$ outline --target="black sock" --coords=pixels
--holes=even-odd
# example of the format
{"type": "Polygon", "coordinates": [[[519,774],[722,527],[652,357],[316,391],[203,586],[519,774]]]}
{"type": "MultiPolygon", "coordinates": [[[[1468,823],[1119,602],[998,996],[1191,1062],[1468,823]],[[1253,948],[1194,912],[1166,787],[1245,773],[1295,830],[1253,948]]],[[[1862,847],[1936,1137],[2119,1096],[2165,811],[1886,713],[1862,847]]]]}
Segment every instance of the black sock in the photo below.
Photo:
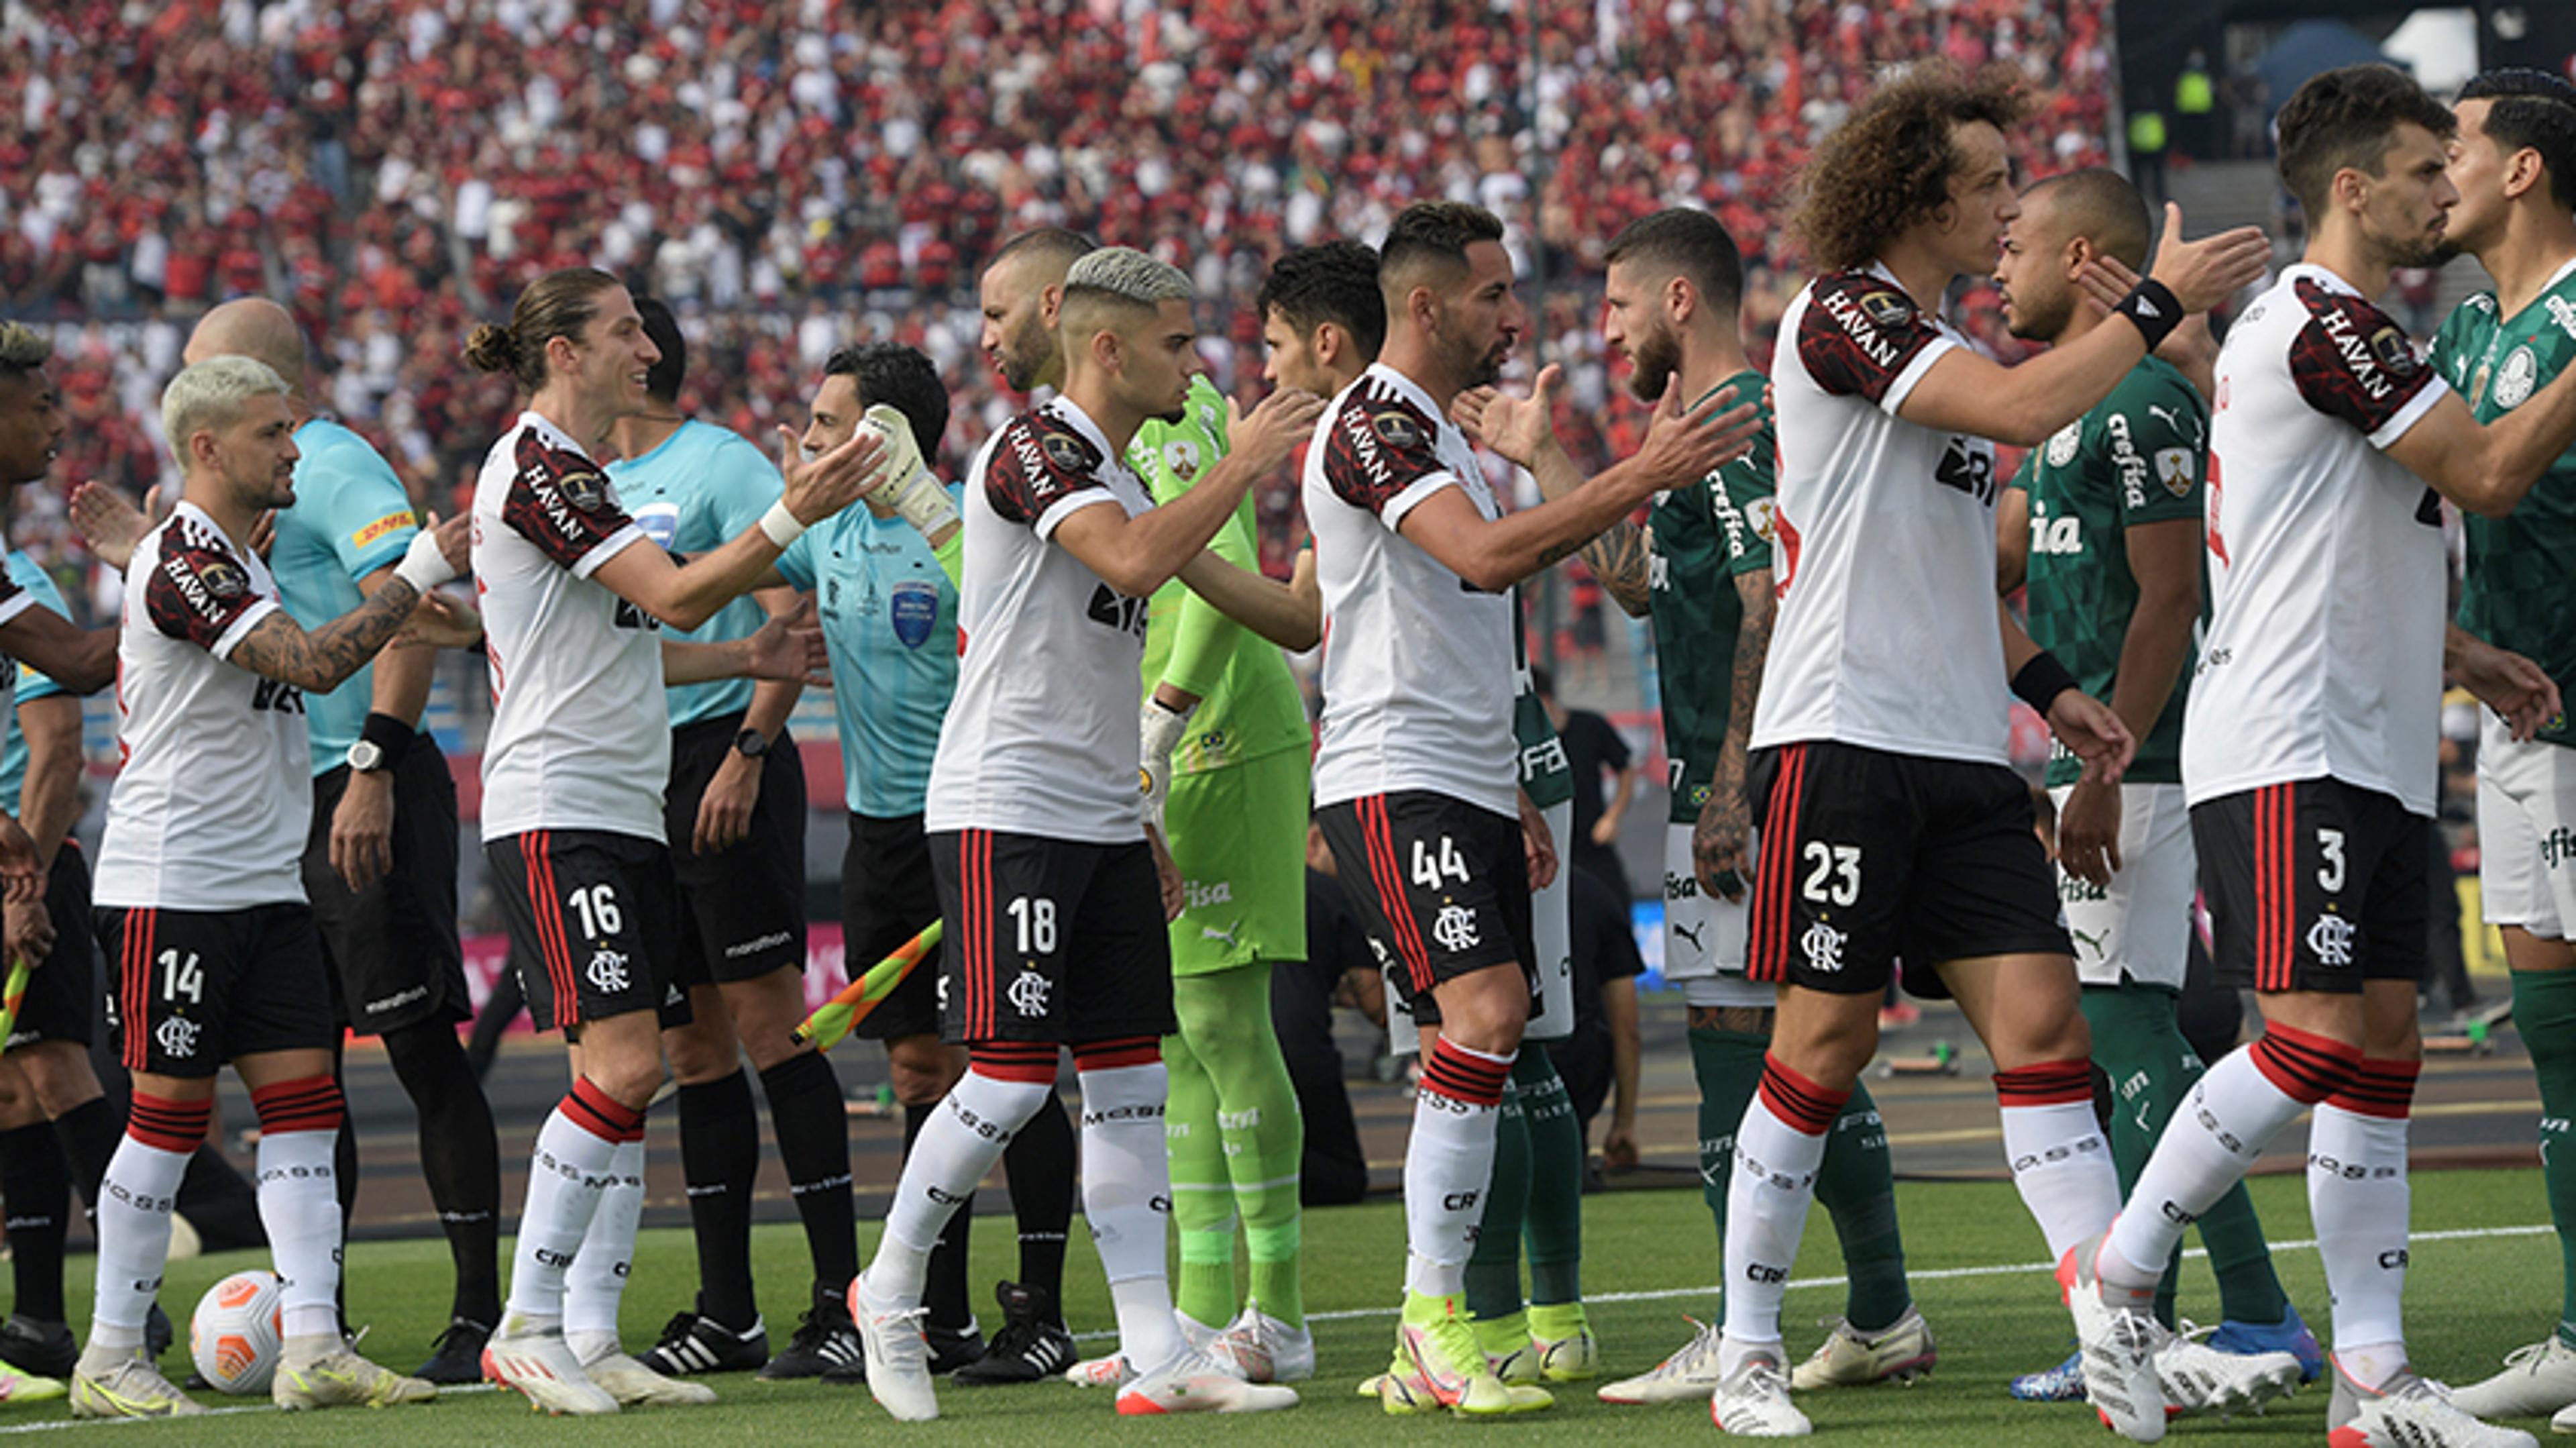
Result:
{"type": "Polygon", "coordinates": [[[1050,1321],[1061,1327],[1063,1271],[1075,1194],[1076,1133],[1059,1097],[1051,1092],[1034,1116],[1023,1125],[1007,1147],[1004,1160],[1018,1231],[1021,1284],[1043,1289],[1048,1300],[1050,1321]]]}
{"type": "Polygon", "coordinates": [[[15,1313],[46,1322],[62,1322],[66,1319],[63,1273],[66,1222],[70,1209],[70,1179],[61,1148],[49,1124],[42,1121],[0,1132],[0,1200],[5,1200],[8,1241],[11,1250],[15,1313]]]}
{"type": "Polygon", "coordinates": [[[498,1326],[501,1303],[497,1259],[500,1170],[495,1126],[487,1098],[453,1027],[444,1021],[432,1021],[386,1033],[382,1039],[389,1059],[417,1112],[421,1167],[451,1251],[456,1279],[451,1316],[491,1327],[498,1326]]]}
{"type": "Polygon", "coordinates": [[[774,1137],[808,1244],[817,1292],[839,1297],[859,1271],[846,1111],[835,1071],[819,1050],[795,1053],[760,1074],[763,1093],[768,1100],[774,1137]]]}
{"type": "Polygon", "coordinates": [[[83,1201],[94,1209],[104,1175],[123,1135],[123,1113],[104,1096],[95,1097],[54,1120],[53,1127],[83,1201]]]}
{"type": "Polygon", "coordinates": [[[739,1069],[710,1082],[679,1087],[678,1095],[683,1168],[699,1262],[698,1312],[735,1331],[747,1329],[757,1317],[749,1250],[753,1190],[759,1162],[758,1117],[747,1074],[739,1069]]]}
{"type": "MultiPolygon", "coordinates": [[[[927,1326],[960,1332],[974,1319],[968,1291],[968,1267],[974,1196],[971,1192],[946,1221],[929,1256],[924,1297],[927,1326]]],[[[906,1159],[922,1128],[935,1112],[946,1109],[944,1101],[922,1106],[904,1106],[904,1143],[906,1159]]]]}

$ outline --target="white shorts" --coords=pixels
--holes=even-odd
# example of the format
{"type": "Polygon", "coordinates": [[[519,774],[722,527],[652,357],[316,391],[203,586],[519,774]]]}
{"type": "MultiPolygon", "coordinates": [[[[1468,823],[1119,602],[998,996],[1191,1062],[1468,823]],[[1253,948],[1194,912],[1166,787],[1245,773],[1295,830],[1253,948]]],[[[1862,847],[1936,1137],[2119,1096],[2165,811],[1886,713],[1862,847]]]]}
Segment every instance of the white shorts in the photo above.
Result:
{"type": "Polygon", "coordinates": [[[1748,943],[1749,898],[1732,902],[1705,892],[1697,883],[1692,846],[1693,825],[1668,823],[1663,875],[1665,933],[1664,978],[1681,986],[1687,1006],[1768,1008],[1776,1003],[1775,987],[1745,980],[1748,943]]]}
{"type": "MultiPolygon", "coordinates": [[[[2180,991],[2185,979],[2196,886],[2196,860],[2184,787],[2179,784],[2124,784],[2119,786],[2122,808],[2119,850],[2123,864],[2106,887],[2092,885],[2058,870],[2058,886],[2080,981],[2086,986],[2117,986],[2126,981],[2180,991]]],[[[2073,786],[2049,790],[2061,813],[2073,786]]]]}
{"type": "MultiPolygon", "coordinates": [[[[1542,813],[1558,853],[1559,867],[1549,886],[1533,892],[1531,929],[1538,961],[1532,1014],[1523,1032],[1524,1041],[1555,1041],[1571,1035],[1575,1024],[1572,978],[1569,895],[1571,800],[1547,808],[1542,813]]],[[[1399,1057],[1419,1052],[1419,1028],[1402,992],[1395,987],[1392,962],[1381,965],[1387,976],[1385,994],[1390,1052],[1399,1057]]]]}
{"type": "Polygon", "coordinates": [[[2576,749],[2550,743],[2513,741],[2504,723],[2491,713],[2483,710],[2477,770],[2477,824],[2480,853],[2479,877],[2484,921],[2495,926],[2518,926],[2543,939],[2566,940],[2570,920],[2576,920],[2576,749]]]}

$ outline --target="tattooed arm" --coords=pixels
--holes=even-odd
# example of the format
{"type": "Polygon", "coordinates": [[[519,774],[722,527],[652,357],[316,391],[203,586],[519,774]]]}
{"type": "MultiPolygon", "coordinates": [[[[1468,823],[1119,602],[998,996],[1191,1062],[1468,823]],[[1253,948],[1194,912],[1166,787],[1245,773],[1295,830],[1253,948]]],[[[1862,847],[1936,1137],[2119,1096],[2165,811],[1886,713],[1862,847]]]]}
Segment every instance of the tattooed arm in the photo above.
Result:
{"type": "Polygon", "coordinates": [[[1624,518],[1580,551],[1579,555],[1618,606],[1631,617],[1646,617],[1650,611],[1650,562],[1652,550],[1652,531],[1624,518]]]}
{"type": "Polygon", "coordinates": [[[1775,603],[1771,569],[1753,569],[1734,578],[1743,610],[1733,651],[1729,717],[1708,795],[1693,830],[1693,860],[1701,886],[1731,901],[1742,899],[1748,870],[1749,810],[1745,779],[1749,738],[1774,621],[1775,603]]]}
{"type": "Polygon", "coordinates": [[[308,633],[281,608],[274,610],[251,627],[230,652],[227,661],[246,670],[312,692],[331,692],[362,668],[402,629],[420,595],[410,581],[392,574],[355,609],[308,633]]]}

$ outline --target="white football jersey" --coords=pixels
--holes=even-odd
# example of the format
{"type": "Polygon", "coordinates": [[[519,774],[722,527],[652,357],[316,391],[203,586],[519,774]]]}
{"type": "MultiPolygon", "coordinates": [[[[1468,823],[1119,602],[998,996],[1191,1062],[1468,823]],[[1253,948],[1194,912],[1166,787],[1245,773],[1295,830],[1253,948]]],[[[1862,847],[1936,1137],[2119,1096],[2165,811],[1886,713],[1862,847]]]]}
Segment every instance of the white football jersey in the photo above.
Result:
{"type": "Polygon", "coordinates": [[[571,437],[535,412],[525,412],[486,454],[473,501],[472,564],[484,619],[494,713],[482,762],[482,836],[487,842],[538,829],[591,830],[665,841],[663,804],[670,752],[657,621],[591,579],[591,573],[625,548],[649,541],[623,509],[605,472],[571,437]]]}
{"type": "Polygon", "coordinates": [[[1897,411],[1933,365],[1966,338],[1936,316],[1923,312],[1883,266],[1819,277],[1783,313],[1773,372],[1778,453],[1774,537],[1778,610],[1751,736],[1755,748],[1823,739],[1910,755],[1978,762],[2008,763],[2010,699],[1995,600],[1995,506],[2000,488],[1990,441],[1905,422],[1897,411]]]}
{"type": "Polygon", "coordinates": [[[1146,636],[1148,600],[1121,594],[1051,538],[1064,519],[1089,506],[1114,504],[1131,519],[1153,508],[1149,492],[1082,408],[1061,396],[1006,423],[978,452],[962,495],[963,565],[957,614],[964,652],[927,786],[926,830],[980,829],[1097,844],[1135,843],[1143,838],[1137,684],[1146,636]]]}
{"type": "Polygon", "coordinates": [[[279,606],[274,578],[257,554],[234,545],[203,510],[184,501],[137,545],[127,570],[122,611],[117,695],[122,766],[112,786],[93,891],[99,905],[218,912],[306,900],[301,863],[311,822],[310,764],[303,692],[227,663],[237,644],[279,606]]]}
{"type": "Polygon", "coordinates": [[[2413,814],[2434,814],[2447,577],[2439,496],[2385,452],[2450,390],[2395,323],[2329,269],[2292,266],[2237,319],[2219,357],[2205,515],[2212,613],[2187,707],[2181,766],[2192,804],[2268,785],[2325,776],[2397,797],[2413,814]]]}
{"type": "Polygon", "coordinates": [[[1324,700],[1314,772],[1315,802],[1321,806],[1397,791],[1427,791],[1517,819],[1518,753],[1514,730],[1513,595],[1476,589],[1398,531],[1405,514],[1443,488],[1457,487],[1489,523],[1501,512],[1469,442],[1412,380],[1383,364],[1373,365],[1329,404],[1306,451],[1302,487],[1327,625],[1320,679],[1324,700]]]}

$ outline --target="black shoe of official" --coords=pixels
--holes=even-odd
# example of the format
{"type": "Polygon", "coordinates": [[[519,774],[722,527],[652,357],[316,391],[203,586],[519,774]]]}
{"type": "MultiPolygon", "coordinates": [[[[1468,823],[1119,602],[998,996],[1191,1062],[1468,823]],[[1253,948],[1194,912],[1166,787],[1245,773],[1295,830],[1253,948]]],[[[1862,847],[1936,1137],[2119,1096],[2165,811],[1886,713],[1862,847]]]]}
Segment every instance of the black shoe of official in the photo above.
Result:
{"type": "Polygon", "coordinates": [[[958,1385],[995,1385],[1044,1381],[1057,1377],[1078,1360],[1074,1341],[1067,1329],[1049,1320],[1051,1306],[1047,1292],[1038,1288],[1003,1281],[997,1288],[997,1297],[1004,1312],[1004,1324],[978,1359],[957,1369],[952,1378],[958,1385]]]}
{"type": "Polygon", "coordinates": [[[460,1317],[452,1319],[448,1327],[433,1339],[433,1356],[412,1376],[435,1384],[450,1385],[472,1384],[483,1380],[481,1356],[493,1330],[491,1326],[460,1317]]]}
{"type": "Polygon", "coordinates": [[[68,1381],[79,1356],[79,1344],[67,1323],[43,1321],[15,1313],[0,1325],[0,1361],[25,1373],[68,1381]]]}
{"type": "Polygon", "coordinates": [[[845,1311],[835,1316],[820,1306],[804,1313],[787,1347],[771,1359],[758,1373],[759,1379],[769,1381],[820,1378],[829,1383],[864,1383],[864,1358],[857,1330],[845,1311]],[[845,1377],[835,1374],[846,1369],[845,1377]]]}
{"type": "Polygon", "coordinates": [[[657,1345],[639,1358],[645,1367],[665,1377],[761,1369],[771,1360],[765,1326],[757,1316],[749,1328],[738,1333],[712,1318],[693,1311],[683,1311],[670,1318],[657,1345]]]}
{"type": "Polygon", "coordinates": [[[983,1357],[986,1351],[986,1342],[971,1316],[964,1328],[949,1328],[927,1323],[923,1332],[929,1351],[929,1370],[934,1377],[952,1374],[983,1357]]]}

